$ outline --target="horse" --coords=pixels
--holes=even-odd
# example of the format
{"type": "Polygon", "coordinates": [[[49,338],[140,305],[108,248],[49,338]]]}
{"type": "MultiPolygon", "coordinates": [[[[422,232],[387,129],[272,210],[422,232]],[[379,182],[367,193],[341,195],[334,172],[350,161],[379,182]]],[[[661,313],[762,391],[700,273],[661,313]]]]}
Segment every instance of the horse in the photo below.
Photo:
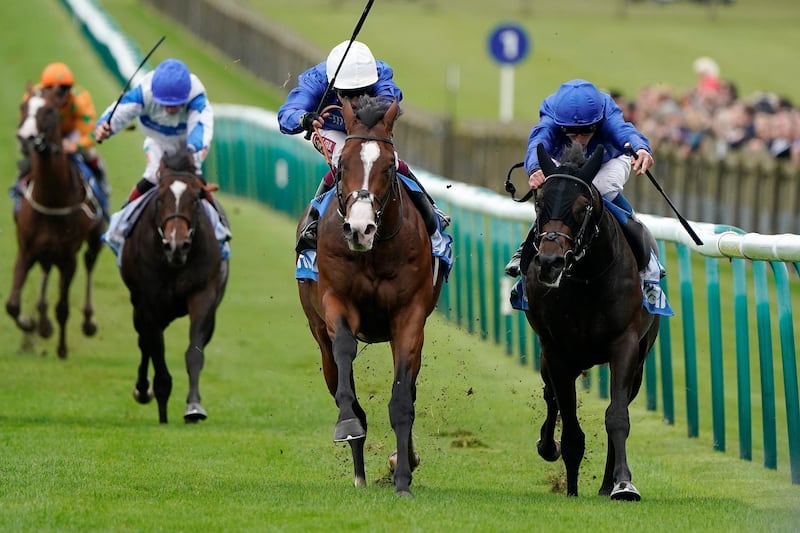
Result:
{"type": "Polygon", "coordinates": [[[195,171],[195,163],[189,150],[181,150],[172,155],[165,155],[161,162],[159,183],[153,197],[147,199],[140,216],[125,240],[121,255],[121,276],[130,293],[130,300],[133,306],[133,321],[141,354],[137,380],[133,392],[134,400],[146,405],[155,396],[158,406],[159,423],[168,423],[167,407],[172,387],[172,379],[165,360],[164,330],[175,319],[188,315],[190,320],[188,348],[184,354],[189,383],[184,419],[187,424],[207,419],[207,414],[201,403],[199,381],[204,362],[204,348],[211,340],[215,327],[216,311],[223,298],[228,278],[228,260],[223,257],[211,223],[203,208],[205,185],[195,171]],[[148,379],[149,361],[154,368],[152,389],[148,379]]]}
{"type": "Polygon", "coordinates": [[[27,97],[21,107],[21,115],[17,135],[24,152],[29,155],[31,165],[19,211],[14,215],[18,247],[11,290],[6,303],[6,311],[25,334],[37,331],[42,338],[49,338],[53,332],[53,326],[48,316],[47,285],[52,266],[56,266],[60,274],[58,300],[54,309],[59,328],[57,352],[59,358],[67,358],[66,325],[69,315],[69,290],[77,268],[77,254],[86,242],[83,260],[87,274],[82,329],[85,336],[92,337],[97,331],[92,300],[93,270],[102,245],[101,238],[107,225],[100,203],[83,177],[79,168],[62,147],[62,137],[58,124],[58,109],[54,102],[55,88],[46,88],[35,92],[29,85],[27,97]],[[21,310],[21,293],[29,271],[38,262],[43,272],[37,304],[38,319],[24,315],[21,310]]]}
{"type": "MultiPolygon", "coordinates": [[[[593,366],[608,363],[610,370],[610,404],[606,411],[607,453],[604,476],[598,493],[614,500],[639,501],[641,496],[633,484],[626,453],[626,441],[630,431],[629,406],[640,390],[645,360],[658,334],[659,316],[648,313],[642,306],[642,293],[636,258],[617,221],[607,208],[592,181],[602,163],[603,149],[599,148],[585,161],[581,145],[574,143],[565,149],[560,165],[556,165],[540,144],[537,148],[538,159],[546,179],[536,200],[536,220],[523,250],[522,264],[528,301],[527,320],[541,341],[541,368],[547,412],[537,444],[538,454],[547,461],[556,461],[561,455],[566,469],[567,495],[578,496],[578,473],[585,449],[585,438],[578,421],[575,382],[582,373],[593,366]],[[559,412],[562,425],[561,442],[555,441],[554,432],[559,412]]],[[[657,248],[651,234],[645,237],[653,250],[657,248]]]]}
{"type": "Polygon", "coordinates": [[[339,410],[333,438],[335,442],[348,442],[351,448],[356,486],[365,486],[364,447],[367,430],[367,416],[357,397],[353,369],[358,341],[369,343],[389,342],[392,350],[394,378],[389,406],[389,418],[396,437],[396,451],[390,458],[396,494],[403,496],[411,495],[412,470],[419,464],[419,457],[414,448],[412,430],[415,415],[416,381],[420,368],[425,324],[439,297],[444,277],[443,271],[434,269],[430,238],[423,219],[396,173],[396,158],[392,137],[393,126],[399,112],[398,103],[362,96],[356,108],[348,99],[342,106],[347,135],[339,160],[335,197],[338,209],[327,209],[319,221],[317,259],[319,274],[318,281],[298,280],[299,297],[312,334],[320,349],[325,382],[339,410]]]}

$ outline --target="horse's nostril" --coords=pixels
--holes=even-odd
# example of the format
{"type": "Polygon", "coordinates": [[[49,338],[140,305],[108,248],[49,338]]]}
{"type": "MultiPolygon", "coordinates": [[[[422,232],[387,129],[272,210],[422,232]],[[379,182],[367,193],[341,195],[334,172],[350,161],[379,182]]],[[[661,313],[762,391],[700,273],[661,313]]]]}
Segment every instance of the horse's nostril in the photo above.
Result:
{"type": "Polygon", "coordinates": [[[375,232],[377,230],[377,226],[375,225],[369,224],[371,225],[368,225],[364,232],[365,236],[368,236],[375,232]]]}

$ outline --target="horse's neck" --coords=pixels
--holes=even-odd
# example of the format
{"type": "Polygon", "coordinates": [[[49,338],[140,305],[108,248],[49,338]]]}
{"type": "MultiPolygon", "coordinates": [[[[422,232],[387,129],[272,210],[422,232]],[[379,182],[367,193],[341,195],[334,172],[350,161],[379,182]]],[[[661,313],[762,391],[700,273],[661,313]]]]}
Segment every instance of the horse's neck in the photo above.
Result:
{"type": "Polygon", "coordinates": [[[75,201],[77,196],[83,194],[81,185],[80,172],[75,165],[70,164],[69,156],[61,148],[61,143],[59,138],[58,141],[48,141],[51,147],[44,152],[33,151],[31,155],[31,166],[30,179],[34,186],[33,195],[36,200],[46,205],[57,205],[68,204],[75,201]],[[57,147],[58,151],[54,151],[53,147],[57,147]]]}

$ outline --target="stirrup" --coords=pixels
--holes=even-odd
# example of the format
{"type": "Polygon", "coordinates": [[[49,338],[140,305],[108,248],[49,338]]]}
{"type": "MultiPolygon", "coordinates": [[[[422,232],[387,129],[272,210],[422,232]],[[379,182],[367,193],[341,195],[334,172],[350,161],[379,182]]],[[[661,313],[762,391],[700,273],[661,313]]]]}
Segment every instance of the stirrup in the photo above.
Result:
{"type": "Polygon", "coordinates": [[[505,274],[513,278],[516,278],[520,276],[520,265],[522,253],[521,248],[518,248],[513,254],[510,260],[505,267],[505,274]]]}
{"type": "Polygon", "coordinates": [[[432,205],[434,210],[440,221],[441,229],[443,231],[450,225],[451,221],[451,217],[445,213],[434,203],[432,205]]]}
{"type": "Polygon", "coordinates": [[[306,250],[316,250],[317,246],[317,232],[318,220],[312,220],[300,231],[295,250],[298,254],[306,250]]]}

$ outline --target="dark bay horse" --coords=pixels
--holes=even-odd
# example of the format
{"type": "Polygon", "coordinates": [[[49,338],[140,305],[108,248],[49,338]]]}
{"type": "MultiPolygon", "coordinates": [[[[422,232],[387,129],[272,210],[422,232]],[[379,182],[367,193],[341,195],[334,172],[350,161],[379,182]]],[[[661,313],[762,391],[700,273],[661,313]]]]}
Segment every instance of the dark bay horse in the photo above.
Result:
{"type": "Polygon", "coordinates": [[[330,393],[335,399],[339,412],[334,431],[334,442],[347,441],[351,446],[356,486],[365,486],[364,445],[367,429],[367,417],[357,398],[353,370],[359,340],[366,343],[389,342],[393,353],[394,375],[389,411],[390,422],[396,436],[396,454],[389,460],[394,468],[395,491],[401,495],[409,495],[413,470],[420,460],[413,446],[412,429],[415,415],[416,379],[420,369],[425,324],[438,299],[443,281],[442,269],[434,270],[430,238],[423,219],[397,176],[392,130],[399,111],[398,103],[362,97],[356,110],[346,100],[342,110],[348,133],[339,162],[336,193],[337,210],[332,204],[319,221],[317,259],[319,270],[319,281],[299,280],[299,296],[312,333],[320,348],[324,376],[330,393]]]}
{"type": "MultiPolygon", "coordinates": [[[[585,438],[578,421],[575,382],[582,372],[596,365],[609,363],[611,401],[606,411],[607,453],[605,471],[599,493],[617,500],[640,500],[640,495],[632,483],[626,455],[626,442],[630,429],[628,406],[640,390],[645,360],[658,334],[659,318],[642,308],[642,293],[636,259],[617,221],[604,204],[592,181],[602,162],[602,146],[585,163],[582,147],[574,144],[565,150],[560,166],[556,166],[540,144],[538,158],[546,179],[536,202],[536,222],[524,249],[522,264],[529,304],[526,316],[541,341],[541,369],[547,413],[537,445],[538,452],[545,460],[554,461],[561,455],[566,469],[568,496],[578,496],[578,474],[585,448],[585,438]],[[553,438],[559,412],[562,425],[561,443],[553,438]]],[[[655,242],[650,235],[651,246],[655,250],[655,242]]]]}
{"type": "Polygon", "coordinates": [[[207,414],[201,403],[199,381],[204,362],[204,349],[214,333],[216,310],[223,297],[228,277],[228,260],[223,257],[211,223],[202,206],[204,189],[203,181],[195,173],[194,161],[187,149],[162,159],[158,190],[148,203],[125,241],[121,259],[121,275],[130,292],[134,326],[137,332],[141,358],[133,395],[138,402],[146,404],[156,395],[160,423],[167,423],[167,406],[172,387],[172,379],[165,360],[164,330],[174,319],[188,315],[190,322],[188,347],[184,355],[189,382],[184,420],[188,423],[207,419],[207,414]],[[154,369],[152,390],[148,379],[148,373],[150,360],[154,369]]]}
{"type": "Polygon", "coordinates": [[[57,353],[60,358],[67,358],[66,325],[69,314],[69,289],[77,267],[77,255],[83,244],[87,244],[83,257],[87,275],[82,330],[85,335],[92,336],[97,330],[92,301],[93,269],[102,245],[101,238],[107,224],[99,202],[82,176],[79,169],[62,147],[62,138],[58,123],[58,110],[53,100],[55,87],[34,93],[29,86],[28,97],[22,107],[20,124],[16,134],[30,158],[31,166],[19,212],[15,214],[18,248],[11,290],[5,308],[21,330],[28,333],[38,330],[39,335],[46,338],[52,334],[53,327],[48,315],[47,286],[51,269],[54,265],[60,272],[59,296],[55,309],[59,330],[57,353]],[[38,320],[21,313],[21,292],[29,271],[37,262],[44,273],[37,303],[38,320]]]}

